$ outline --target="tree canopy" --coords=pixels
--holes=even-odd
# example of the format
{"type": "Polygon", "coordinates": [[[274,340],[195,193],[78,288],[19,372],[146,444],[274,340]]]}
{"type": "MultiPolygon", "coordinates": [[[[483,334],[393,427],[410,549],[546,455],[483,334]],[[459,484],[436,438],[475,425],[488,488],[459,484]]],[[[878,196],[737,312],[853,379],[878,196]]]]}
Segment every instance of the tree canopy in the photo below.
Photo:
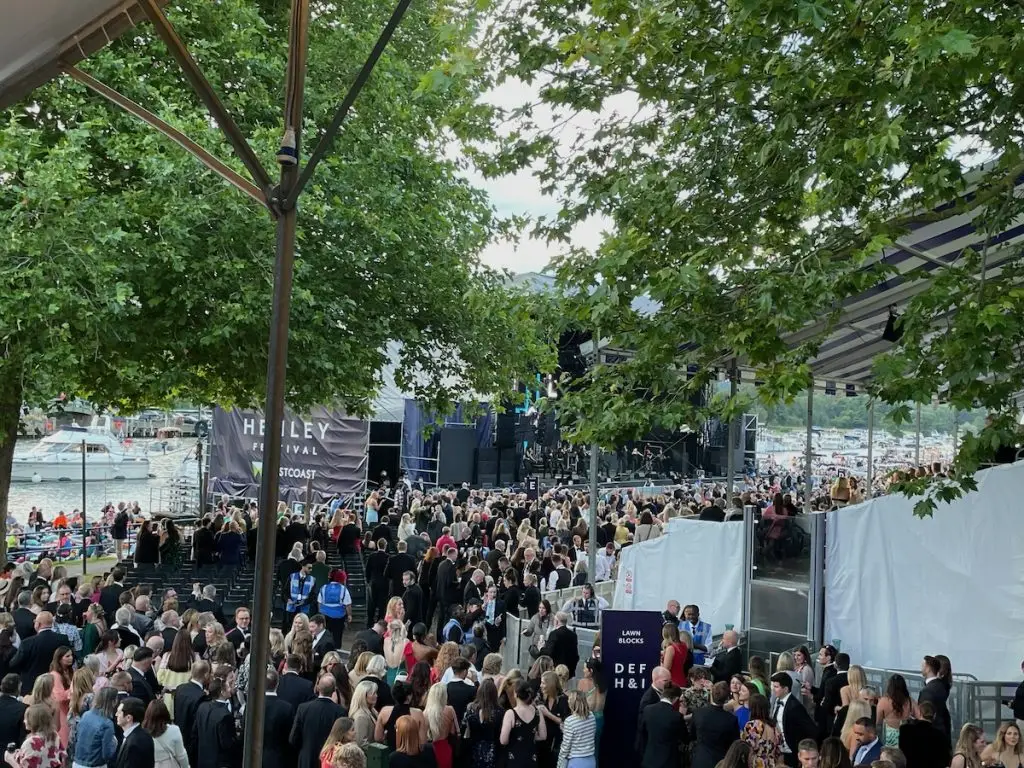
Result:
{"type": "MultiPolygon", "coordinates": [[[[559,215],[537,222],[537,233],[563,241],[575,225],[607,221],[607,232],[595,254],[568,247],[554,265],[565,297],[565,322],[595,332],[633,355],[614,365],[600,365],[559,403],[562,411],[576,414],[575,439],[606,442],[644,433],[654,422],[672,428],[697,418],[691,398],[733,359],[756,371],[764,404],[790,401],[808,385],[815,351],[838,323],[843,300],[881,282],[888,274],[875,257],[924,218],[970,211],[985,246],[963,252],[903,308],[903,338],[876,363],[870,394],[893,407],[896,422],[912,419],[910,403],[940,399],[962,410],[982,408],[994,415],[989,428],[962,441],[957,461],[958,481],[932,487],[917,508],[922,514],[971,484],[970,475],[1000,442],[1015,438],[1016,393],[1024,389],[1020,352],[1024,323],[1019,244],[993,238],[1024,213],[1013,187],[1024,171],[1021,7],[993,0],[944,3],[927,0],[841,0],[835,3],[736,0],[666,3],[649,0],[518,0],[500,5],[481,47],[493,84],[528,83],[537,99],[507,108],[501,147],[481,147],[491,175],[530,169],[560,204],[559,215]],[[784,337],[824,318],[822,331],[791,346],[784,337]],[[978,279],[998,247],[1002,266],[978,279]],[[653,311],[635,308],[641,295],[655,300],[653,311]],[[950,202],[944,214],[929,213],[950,202]]],[[[743,406],[739,397],[723,406],[726,418],[743,406]]]]}
{"type": "MultiPolygon", "coordinates": [[[[161,136],[68,79],[60,79],[0,117],[0,414],[0,526],[4,520],[14,438],[21,403],[44,403],[61,392],[85,397],[97,405],[136,408],[186,398],[200,403],[263,405],[275,230],[268,213],[225,184],[161,136]]],[[[536,331],[535,300],[508,292],[503,276],[481,266],[479,252],[500,225],[483,194],[468,183],[450,144],[452,122],[472,129],[481,78],[467,74],[440,91],[419,88],[424,76],[472,33],[456,2],[417,2],[404,21],[300,205],[295,284],[292,301],[287,400],[294,409],[329,402],[356,414],[366,412],[381,381],[389,342],[401,345],[397,380],[437,411],[464,395],[498,393],[547,364],[548,344],[536,331]]],[[[272,162],[281,137],[281,105],[288,16],[287,3],[229,1],[172,5],[170,18],[264,162],[272,162]]],[[[82,64],[89,73],[155,112],[242,171],[151,28],[146,24],[82,64]]],[[[312,145],[371,48],[391,10],[390,3],[374,0],[356,5],[314,2],[305,115],[306,146],[312,145]]]]}

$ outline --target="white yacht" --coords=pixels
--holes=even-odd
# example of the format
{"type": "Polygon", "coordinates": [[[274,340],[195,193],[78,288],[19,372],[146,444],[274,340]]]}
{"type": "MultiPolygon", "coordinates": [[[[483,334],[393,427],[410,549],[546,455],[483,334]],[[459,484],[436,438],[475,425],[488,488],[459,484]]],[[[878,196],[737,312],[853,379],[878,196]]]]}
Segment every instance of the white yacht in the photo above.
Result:
{"type": "Polygon", "coordinates": [[[127,450],[110,431],[109,425],[88,427],[68,426],[41,440],[30,449],[15,454],[12,466],[12,482],[56,482],[81,481],[83,469],[82,452],[85,449],[85,473],[87,481],[136,480],[148,479],[150,472],[149,460],[144,453],[127,450]]]}

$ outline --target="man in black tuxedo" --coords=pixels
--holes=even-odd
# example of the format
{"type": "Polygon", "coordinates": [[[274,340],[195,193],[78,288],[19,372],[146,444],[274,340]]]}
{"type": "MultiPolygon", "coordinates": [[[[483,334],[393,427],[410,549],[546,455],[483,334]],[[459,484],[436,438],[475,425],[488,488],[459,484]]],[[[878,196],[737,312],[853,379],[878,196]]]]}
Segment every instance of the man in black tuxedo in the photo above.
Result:
{"type": "Polygon", "coordinates": [[[711,674],[713,683],[722,682],[728,683],[734,675],[739,674],[743,667],[742,653],[738,647],[738,634],[732,630],[728,630],[722,635],[722,650],[714,656],[711,666],[711,674]]]}
{"type": "Polygon", "coordinates": [[[300,675],[302,660],[299,656],[293,654],[286,656],[285,669],[279,680],[277,689],[278,697],[287,702],[292,706],[293,711],[297,711],[302,704],[311,701],[315,698],[315,691],[313,683],[300,675]]]}
{"type": "Polygon", "coordinates": [[[828,729],[828,718],[823,706],[823,698],[831,680],[837,675],[839,670],[836,665],[836,658],[838,651],[833,645],[824,645],[820,650],[818,656],[818,663],[822,668],[821,678],[818,686],[811,687],[810,693],[814,701],[819,740],[823,739],[825,735],[831,733],[828,729]]]}
{"type": "Polygon", "coordinates": [[[732,743],[737,740],[740,731],[738,721],[735,715],[725,711],[723,707],[729,698],[729,684],[723,681],[714,684],[711,693],[711,704],[700,708],[692,717],[696,735],[692,756],[691,768],[714,768],[724,757],[732,743]]]}
{"type": "Polygon", "coordinates": [[[417,582],[414,570],[406,570],[403,575],[404,590],[402,597],[405,613],[405,618],[412,626],[425,620],[425,603],[423,591],[417,582]]]}
{"type": "Polygon", "coordinates": [[[228,641],[234,646],[236,653],[240,655],[240,648],[244,644],[248,647],[250,643],[251,631],[250,627],[251,623],[251,611],[246,607],[242,606],[235,609],[234,619],[235,625],[225,636],[228,641]]]}
{"type": "Polygon", "coordinates": [[[399,541],[396,546],[398,552],[390,557],[385,569],[385,576],[391,583],[390,591],[392,596],[402,596],[405,588],[404,575],[407,571],[414,572],[416,567],[416,561],[408,552],[408,546],[405,541],[399,541]]]}
{"type": "Polygon", "coordinates": [[[177,611],[165,611],[160,618],[165,628],[161,632],[161,636],[164,642],[164,647],[165,653],[170,653],[173,646],[174,640],[180,627],[180,617],[177,611]]]}
{"type": "Polygon", "coordinates": [[[196,743],[193,739],[193,728],[199,706],[206,700],[206,686],[208,682],[210,671],[210,665],[204,661],[198,661],[193,664],[191,670],[191,680],[176,687],[173,694],[174,712],[174,723],[179,727],[189,760],[190,765],[197,765],[196,743]]]}
{"type": "Polygon", "coordinates": [[[678,768],[680,761],[680,746],[689,742],[689,734],[684,717],[678,711],[678,702],[681,695],[681,689],[669,681],[665,686],[658,701],[645,709],[640,719],[640,730],[638,737],[641,747],[641,768],[678,768]]]}
{"type": "Polygon", "coordinates": [[[337,719],[346,715],[346,711],[330,698],[335,693],[336,683],[332,675],[324,674],[317,683],[318,697],[299,706],[290,733],[289,742],[294,749],[298,750],[298,768],[319,768],[320,764],[319,753],[337,719]]]}
{"type": "Polygon", "coordinates": [[[899,727],[899,748],[906,758],[907,768],[931,768],[935,766],[948,766],[952,758],[949,741],[934,724],[935,714],[934,706],[926,700],[918,705],[919,719],[913,719],[899,727]]]}
{"type": "Polygon", "coordinates": [[[925,680],[925,684],[919,695],[918,704],[926,702],[931,704],[934,710],[933,724],[944,736],[948,743],[951,739],[951,718],[947,703],[950,690],[944,681],[938,677],[940,669],[940,664],[937,658],[932,656],[925,656],[922,662],[921,673],[925,680]]]}
{"type": "Polygon", "coordinates": [[[124,734],[113,768],[153,768],[155,764],[154,742],[152,737],[141,725],[145,712],[145,706],[140,700],[130,697],[118,703],[116,714],[117,724],[124,734]]]}
{"type": "Polygon", "coordinates": [[[447,686],[447,697],[448,703],[454,710],[456,714],[456,722],[461,724],[468,705],[476,698],[477,686],[467,678],[471,664],[467,659],[460,656],[452,661],[451,668],[454,678],[447,686]]]}
{"type": "Polygon", "coordinates": [[[658,666],[653,669],[651,675],[651,686],[643,693],[638,709],[638,715],[636,731],[634,749],[637,754],[643,754],[643,747],[640,741],[640,735],[642,727],[643,714],[646,708],[660,701],[665,685],[671,682],[671,672],[664,667],[658,666]]]}
{"type": "Polygon", "coordinates": [[[157,691],[153,688],[149,678],[154,658],[154,654],[151,648],[144,646],[136,651],[128,671],[132,680],[132,687],[131,696],[140,699],[147,706],[154,698],[157,691]]]}
{"type": "MultiPolygon", "coordinates": [[[[546,655],[550,657],[556,667],[560,664],[564,664],[569,671],[570,679],[574,677],[579,660],[578,649],[578,638],[574,630],[567,627],[568,617],[566,613],[559,611],[554,616],[553,622],[556,627],[548,634],[544,646],[537,655],[546,655]]],[[[533,654],[534,647],[530,647],[533,654]]]]}
{"type": "Polygon", "coordinates": [[[333,635],[326,629],[326,618],[321,614],[315,614],[309,618],[310,631],[313,637],[313,663],[314,669],[319,670],[324,656],[330,652],[336,650],[333,640],[333,635]]]}
{"type": "Polygon", "coordinates": [[[355,637],[356,642],[361,640],[366,644],[367,650],[377,655],[383,655],[383,635],[386,629],[383,619],[379,619],[369,627],[358,632],[355,637]]]}
{"type": "Polygon", "coordinates": [[[293,706],[278,695],[279,677],[276,671],[268,669],[266,676],[265,722],[262,762],[263,768],[292,768],[296,762],[288,742],[295,714],[293,706]]]}
{"type": "Polygon", "coordinates": [[[209,685],[209,698],[200,705],[197,711],[193,725],[192,738],[196,746],[197,758],[196,768],[222,768],[235,765],[239,757],[239,742],[236,735],[234,717],[232,713],[230,700],[234,692],[229,682],[220,678],[211,678],[209,685]]]}
{"type": "Polygon", "coordinates": [[[13,611],[12,616],[18,636],[23,640],[34,636],[36,633],[34,626],[36,615],[29,608],[31,601],[31,592],[24,590],[16,596],[18,607],[13,611]]]}
{"type": "Polygon", "coordinates": [[[21,693],[21,681],[18,675],[12,673],[4,676],[0,684],[0,744],[6,745],[12,743],[20,746],[27,736],[27,732],[24,726],[24,717],[27,705],[19,700],[21,693]]]}
{"type": "Polygon", "coordinates": [[[798,754],[801,741],[815,738],[817,728],[799,697],[792,694],[792,679],[787,672],[778,672],[771,676],[772,693],[776,700],[772,718],[782,738],[780,742],[780,747],[785,764],[791,768],[798,768],[799,762],[798,754]]]}
{"type": "Polygon", "coordinates": [[[197,594],[198,582],[194,586],[192,607],[199,613],[211,613],[217,622],[223,625],[226,623],[223,614],[222,608],[217,599],[217,589],[212,583],[202,588],[201,593],[197,594]]]}
{"type": "Polygon", "coordinates": [[[378,619],[385,616],[390,583],[388,578],[385,574],[389,558],[387,551],[387,542],[382,539],[376,542],[376,549],[367,556],[365,563],[365,576],[369,589],[369,596],[367,608],[367,620],[370,625],[378,619]]]}
{"type": "Polygon", "coordinates": [[[462,596],[460,591],[456,564],[457,554],[457,548],[449,546],[445,553],[445,557],[438,566],[436,581],[434,586],[438,604],[438,619],[436,636],[440,638],[444,627],[452,615],[452,608],[456,605],[461,603],[462,596]]]}
{"type": "Polygon", "coordinates": [[[27,695],[31,693],[34,682],[37,677],[48,674],[56,650],[63,646],[71,647],[71,641],[66,637],[53,631],[53,615],[44,610],[36,616],[34,623],[35,635],[23,640],[20,647],[10,662],[9,669],[20,673],[22,685],[22,694],[27,695]]]}
{"type": "Polygon", "coordinates": [[[123,568],[119,567],[115,567],[111,573],[111,583],[101,589],[100,593],[99,602],[106,615],[107,627],[111,626],[114,622],[114,614],[120,606],[120,595],[127,590],[124,584],[125,572],[123,568]]]}
{"type": "Polygon", "coordinates": [[[837,709],[842,705],[840,690],[848,684],[848,672],[851,660],[849,654],[837,652],[835,664],[836,671],[822,687],[821,705],[819,709],[818,736],[823,738],[832,734],[837,709]],[[824,733],[820,730],[823,725],[825,729],[824,733]]]}

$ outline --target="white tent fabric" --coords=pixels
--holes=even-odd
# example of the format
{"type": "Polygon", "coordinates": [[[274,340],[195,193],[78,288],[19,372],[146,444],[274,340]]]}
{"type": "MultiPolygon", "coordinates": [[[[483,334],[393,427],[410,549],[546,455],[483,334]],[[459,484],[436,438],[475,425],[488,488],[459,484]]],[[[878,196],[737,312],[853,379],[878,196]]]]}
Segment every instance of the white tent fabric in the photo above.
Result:
{"type": "Polygon", "coordinates": [[[672,519],[664,535],[657,539],[630,546],[622,551],[613,605],[616,609],[664,611],[669,599],[676,599],[682,604],[694,603],[700,607],[701,618],[711,624],[714,634],[721,634],[726,623],[739,627],[741,623],[744,582],[743,575],[743,525],[738,523],[723,523],[686,519],[672,519]]]}
{"type": "Polygon", "coordinates": [[[940,505],[931,519],[918,519],[912,514],[913,500],[891,495],[827,514],[825,639],[840,639],[842,650],[850,653],[854,663],[869,667],[917,670],[924,655],[946,654],[955,671],[973,674],[982,681],[1017,680],[1024,651],[1024,542],[1020,517],[1021,491],[1024,486],[1023,462],[989,469],[977,474],[978,490],[949,505],[940,505]]]}

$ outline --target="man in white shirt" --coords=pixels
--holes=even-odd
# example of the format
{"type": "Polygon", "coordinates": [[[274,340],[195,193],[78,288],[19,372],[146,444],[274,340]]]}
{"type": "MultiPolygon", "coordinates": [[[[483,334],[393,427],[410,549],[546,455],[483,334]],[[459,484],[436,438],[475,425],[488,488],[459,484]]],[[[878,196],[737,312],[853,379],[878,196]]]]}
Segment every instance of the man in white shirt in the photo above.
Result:
{"type": "Polygon", "coordinates": [[[601,581],[610,580],[615,561],[615,546],[614,542],[609,542],[604,549],[598,551],[596,556],[595,575],[595,581],[601,581]]]}

